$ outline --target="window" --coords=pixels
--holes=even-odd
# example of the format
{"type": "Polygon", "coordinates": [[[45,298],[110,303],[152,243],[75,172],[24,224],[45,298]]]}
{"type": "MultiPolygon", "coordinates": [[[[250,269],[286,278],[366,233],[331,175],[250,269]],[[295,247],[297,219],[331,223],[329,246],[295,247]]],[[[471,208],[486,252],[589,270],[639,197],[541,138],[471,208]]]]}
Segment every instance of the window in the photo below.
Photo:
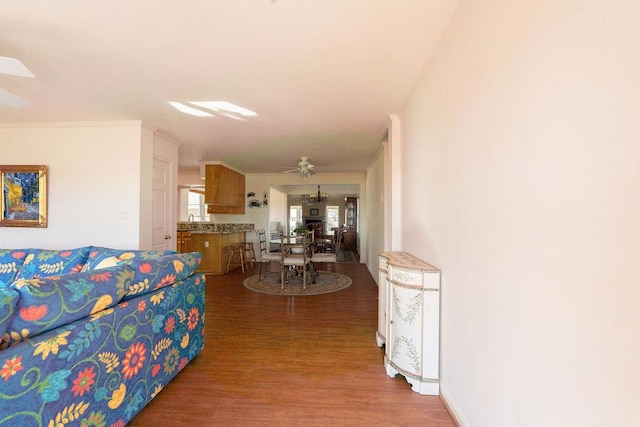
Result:
{"type": "Polygon", "coordinates": [[[339,206],[327,206],[326,209],[327,227],[327,231],[329,231],[333,228],[338,228],[339,226],[339,206]]]}
{"type": "Polygon", "coordinates": [[[205,207],[204,200],[204,194],[200,192],[189,191],[188,196],[188,216],[194,221],[199,221],[208,220],[205,207]],[[190,216],[193,215],[193,217],[190,216]]]}
{"type": "Polygon", "coordinates": [[[299,225],[303,225],[302,222],[302,206],[292,206],[294,205],[290,206],[289,221],[289,233],[291,234],[295,228],[299,225]]]}

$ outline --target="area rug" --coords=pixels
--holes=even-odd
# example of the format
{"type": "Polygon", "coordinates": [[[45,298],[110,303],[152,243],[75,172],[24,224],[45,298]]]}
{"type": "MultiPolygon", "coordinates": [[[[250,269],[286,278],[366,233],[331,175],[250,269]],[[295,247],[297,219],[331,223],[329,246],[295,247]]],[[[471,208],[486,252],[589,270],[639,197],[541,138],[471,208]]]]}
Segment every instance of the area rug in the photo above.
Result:
{"type": "Polygon", "coordinates": [[[314,295],[323,294],[339,291],[345,289],[350,286],[352,282],[350,278],[341,274],[322,270],[318,270],[318,276],[314,283],[308,283],[305,291],[302,291],[302,278],[298,276],[289,277],[288,283],[285,286],[284,290],[280,290],[280,285],[278,282],[281,276],[277,273],[269,273],[266,278],[259,280],[259,275],[252,276],[243,281],[243,285],[247,288],[257,292],[275,295],[294,296],[314,295]]]}

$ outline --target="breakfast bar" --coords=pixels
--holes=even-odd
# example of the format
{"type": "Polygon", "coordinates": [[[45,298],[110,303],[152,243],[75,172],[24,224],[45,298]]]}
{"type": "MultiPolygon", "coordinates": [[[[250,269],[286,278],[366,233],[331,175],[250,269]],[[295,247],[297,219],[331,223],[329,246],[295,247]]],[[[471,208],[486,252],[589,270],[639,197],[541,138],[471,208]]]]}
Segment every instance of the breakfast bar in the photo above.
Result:
{"type": "Polygon", "coordinates": [[[246,232],[252,232],[254,229],[254,224],[244,223],[222,223],[200,222],[178,222],[177,232],[189,232],[191,239],[191,250],[202,253],[202,261],[198,270],[207,274],[220,275],[225,273],[229,251],[229,247],[236,245],[246,239],[246,232]]]}

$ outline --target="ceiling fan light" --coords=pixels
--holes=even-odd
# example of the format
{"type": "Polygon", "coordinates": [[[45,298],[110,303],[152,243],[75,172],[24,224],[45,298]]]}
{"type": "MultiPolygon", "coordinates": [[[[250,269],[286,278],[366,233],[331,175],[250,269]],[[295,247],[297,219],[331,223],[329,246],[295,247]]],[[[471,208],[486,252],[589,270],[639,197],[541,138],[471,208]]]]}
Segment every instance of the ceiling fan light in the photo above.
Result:
{"type": "Polygon", "coordinates": [[[308,178],[311,176],[311,172],[308,168],[302,167],[298,169],[298,176],[302,178],[308,178]]]}

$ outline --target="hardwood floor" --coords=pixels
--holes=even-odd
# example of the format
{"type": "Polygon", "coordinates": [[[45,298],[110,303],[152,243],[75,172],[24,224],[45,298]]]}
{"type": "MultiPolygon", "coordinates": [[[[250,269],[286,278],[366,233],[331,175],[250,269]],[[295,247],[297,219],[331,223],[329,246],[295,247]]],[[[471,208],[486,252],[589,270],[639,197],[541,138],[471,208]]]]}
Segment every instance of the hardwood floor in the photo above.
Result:
{"type": "Polygon", "coordinates": [[[130,426],[272,426],[360,426],[364,425],[423,426],[456,426],[439,396],[423,396],[411,391],[409,384],[399,375],[394,378],[386,376],[383,365],[383,349],[376,346],[375,335],[377,320],[377,286],[363,263],[333,264],[330,268],[352,278],[353,284],[345,290],[325,295],[286,297],[261,294],[246,289],[241,282],[255,272],[250,270],[243,275],[238,268],[224,276],[207,276],[205,348],[171,383],[131,421],[130,426]]]}

